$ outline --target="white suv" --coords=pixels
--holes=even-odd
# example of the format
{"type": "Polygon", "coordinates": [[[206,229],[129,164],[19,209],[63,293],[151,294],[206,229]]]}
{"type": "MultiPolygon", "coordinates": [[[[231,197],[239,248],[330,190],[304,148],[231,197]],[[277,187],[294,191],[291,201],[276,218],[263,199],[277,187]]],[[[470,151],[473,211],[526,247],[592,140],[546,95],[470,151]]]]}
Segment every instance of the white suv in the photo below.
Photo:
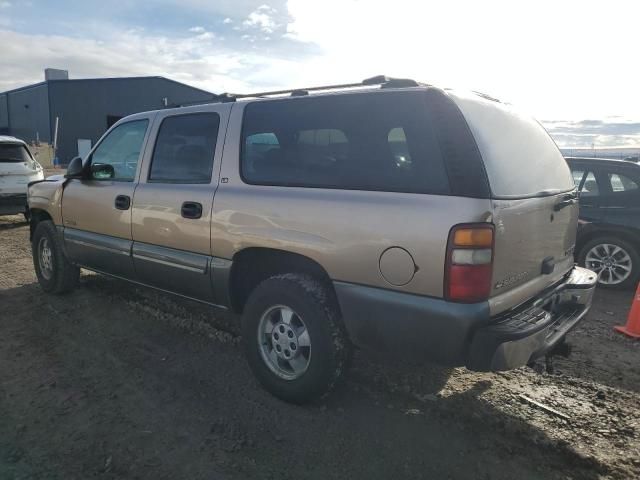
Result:
{"type": "Polygon", "coordinates": [[[25,142],[14,137],[6,136],[0,136],[0,215],[9,215],[23,213],[28,219],[27,192],[27,186],[29,182],[45,179],[42,167],[32,156],[25,142]]]}

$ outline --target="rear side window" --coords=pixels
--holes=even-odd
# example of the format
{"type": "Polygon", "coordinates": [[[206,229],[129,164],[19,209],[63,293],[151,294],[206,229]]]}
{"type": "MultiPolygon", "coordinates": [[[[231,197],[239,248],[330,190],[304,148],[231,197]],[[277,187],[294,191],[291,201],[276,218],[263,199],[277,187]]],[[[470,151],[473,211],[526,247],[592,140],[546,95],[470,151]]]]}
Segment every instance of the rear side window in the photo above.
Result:
{"type": "Polygon", "coordinates": [[[20,144],[0,143],[0,163],[26,163],[31,162],[31,158],[29,153],[24,145],[20,144]]]}
{"type": "Polygon", "coordinates": [[[505,104],[481,98],[480,96],[450,93],[465,117],[479,147],[486,169],[493,196],[512,198],[549,195],[574,189],[574,182],[568,166],[557,146],[542,126],[532,118],[505,104]]]}
{"type": "Polygon", "coordinates": [[[250,103],[245,109],[242,139],[241,175],[245,182],[257,184],[417,193],[445,194],[449,192],[449,184],[438,145],[427,110],[425,96],[415,92],[386,92],[373,94],[348,94],[250,103]]]}
{"type": "Polygon", "coordinates": [[[164,119],[159,129],[153,154],[149,176],[149,182],[192,184],[199,183],[209,183],[211,179],[215,149],[219,126],[219,115],[215,113],[196,113],[183,115],[171,116],[164,119]]]}
{"type": "Polygon", "coordinates": [[[614,173],[608,173],[608,181],[610,182],[611,190],[614,194],[620,192],[638,191],[638,185],[635,180],[633,180],[627,176],[622,174],[614,173]]]}

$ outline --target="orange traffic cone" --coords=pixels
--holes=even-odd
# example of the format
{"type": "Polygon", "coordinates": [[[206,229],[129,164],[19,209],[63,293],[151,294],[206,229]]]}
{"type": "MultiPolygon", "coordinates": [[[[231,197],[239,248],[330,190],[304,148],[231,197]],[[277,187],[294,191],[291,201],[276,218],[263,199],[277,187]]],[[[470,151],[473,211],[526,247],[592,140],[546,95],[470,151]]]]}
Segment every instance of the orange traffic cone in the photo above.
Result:
{"type": "Polygon", "coordinates": [[[627,322],[625,326],[615,326],[614,329],[619,332],[623,333],[631,337],[636,338],[640,338],[640,284],[639,284],[634,297],[632,304],[631,309],[629,313],[627,322]]]}

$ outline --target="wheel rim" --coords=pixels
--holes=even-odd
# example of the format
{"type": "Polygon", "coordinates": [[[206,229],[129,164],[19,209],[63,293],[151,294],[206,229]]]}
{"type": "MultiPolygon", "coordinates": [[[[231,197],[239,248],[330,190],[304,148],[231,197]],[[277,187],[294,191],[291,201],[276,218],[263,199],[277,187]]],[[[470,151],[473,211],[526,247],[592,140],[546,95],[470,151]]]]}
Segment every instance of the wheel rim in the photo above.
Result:
{"type": "Polygon", "coordinates": [[[258,328],[258,340],[260,352],[263,360],[270,370],[279,377],[286,380],[295,380],[305,373],[309,365],[311,356],[311,341],[309,333],[305,324],[301,317],[289,307],[281,305],[271,307],[265,311],[260,320],[258,328]]]}
{"type": "Polygon", "coordinates": [[[40,270],[43,277],[48,280],[52,278],[53,272],[53,256],[48,239],[44,237],[40,239],[38,246],[38,255],[40,270]]]}
{"type": "Polygon", "coordinates": [[[598,244],[589,250],[585,258],[585,266],[599,274],[599,283],[607,285],[616,285],[625,281],[631,274],[633,266],[631,257],[627,251],[618,245],[612,244],[598,244]]]}

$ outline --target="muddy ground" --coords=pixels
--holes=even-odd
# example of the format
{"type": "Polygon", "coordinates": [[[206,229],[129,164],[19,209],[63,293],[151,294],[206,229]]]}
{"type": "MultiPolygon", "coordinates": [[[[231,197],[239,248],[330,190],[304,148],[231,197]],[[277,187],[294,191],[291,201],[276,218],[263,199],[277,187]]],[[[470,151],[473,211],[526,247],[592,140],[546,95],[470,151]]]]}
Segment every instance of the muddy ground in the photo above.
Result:
{"type": "Polygon", "coordinates": [[[235,319],[218,314],[210,308],[88,273],[83,274],[80,288],[63,298],[44,295],[37,285],[32,266],[27,224],[18,216],[0,218],[0,479],[287,479],[302,478],[561,479],[640,479],[640,344],[612,331],[612,325],[624,323],[633,292],[597,291],[594,307],[585,322],[571,335],[573,355],[556,361],[553,375],[526,368],[502,374],[480,374],[458,369],[393,364],[358,353],[346,383],[325,401],[302,407],[288,405],[268,395],[256,383],[242,357],[235,319]],[[555,409],[560,415],[532,406],[521,394],[555,409]]]}

